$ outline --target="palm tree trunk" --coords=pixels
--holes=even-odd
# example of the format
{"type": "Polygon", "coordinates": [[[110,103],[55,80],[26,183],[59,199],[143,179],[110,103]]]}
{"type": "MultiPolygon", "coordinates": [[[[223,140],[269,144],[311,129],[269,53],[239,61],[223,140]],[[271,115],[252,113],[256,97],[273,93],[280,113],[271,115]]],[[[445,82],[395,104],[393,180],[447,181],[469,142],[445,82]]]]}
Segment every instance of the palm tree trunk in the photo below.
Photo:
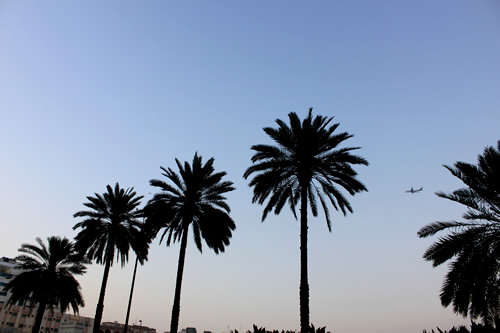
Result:
{"type": "Polygon", "coordinates": [[[300,256],[301,264],[300,288],[299,292],[300,302],[300,317],[301,333],[309,333],[309,293],[308,274],[307,241],[308,237],[307,214],[307,187],[302,185],[301,196],[300,239],[300,256]]]}
{"type": "Polygon", "coordinates": [[[170,329],[170,333],[178,333],[178,328],[180,312],[180,303],[181,289],[183,273],[187,243],[188,230],[190,229],[186,228],[183,233],[181,242],[179,258],[178,263],[178,267],[174,300],[172,311],[171,324],[170,329]]]}
{"type": "Polygon", "coordinates": [[[111,264],[111,260],[107,258],[106,261],[101,288],[98,303],[96,309],[95,317],[94,320],[93,333],[100,333],[100,325],[102,318],[104,303],[105,292],[108,278],[111,264]]]}
{"type": "Polygon", "coordinates": [[[37,314],[35,320],[32,331],[32,333],[39,333],[43,317],[46,307],[47,303],[46,301],[42,301],[39,305],[37,310],[37,314]]]}
{"type": "Polygon", "coordinates": [[[132,300],[134,287],[135,284],[136,272],[137,269],[139,258],[137,255],[136,260],[133,275],[132,283],[130,293],[127,311],[125,323],[124,328],[124,333],[127,333],[129,318],[131,307],[132,300]]]}

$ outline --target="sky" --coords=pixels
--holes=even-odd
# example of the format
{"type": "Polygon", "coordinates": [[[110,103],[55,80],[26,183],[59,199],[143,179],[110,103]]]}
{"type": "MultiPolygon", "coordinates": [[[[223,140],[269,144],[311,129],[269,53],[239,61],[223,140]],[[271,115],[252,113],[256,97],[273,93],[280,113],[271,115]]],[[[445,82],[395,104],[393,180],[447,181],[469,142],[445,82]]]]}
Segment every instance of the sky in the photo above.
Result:
{"type": "MultiPolygon", "coordinates": [[[[387,0],[347,1],[200,1],[154,0],[22,1],[0,0],[0,235],[0,256],[15,257],[21,243],[35,243],[36,237],[75,236],[73,214],[82,209],[87,196],[105,192],[107,184],[133,188],[147,201],[155,192],[148,180],[162,177],[160,167],[175,167],[175,159],[190,162],[197,151],[206,161],[213,156],[215,171],[224,171],[237,189],[226,196],[237,228],[225,253],[216,255],[205,246],[201,255],[191,239],[188,244],[181,300],[180,326],[215,332],[251,330],[252,324],[269,329],[299,330],[299,224],[288,209],[261,222],[262,206],[252,203],[252,190],[241,176],[251,164],[251,145],[271,142],[263,130],[294,111],[303,119],[309,108],[340,123],[339,129],[355,135],[345,143],[371,164],[357,167],[358,177],[369,190],[349,198],[355,213],[345,216],[332,210],[333,229],[330,234],[323,216],[309,217],[309,267],[311,322],[334,333],[374,332],[419,332],[437,327],[444,329],[470,322],[440,305],[439,292],[447,266],[434,267],[421,256],[437,237],[420,240],[415,233],[428,223],[462,218],[464,207],[436,196],[435,191],[451,192],[463,185],[442,166],[459,161],[475,163],[486,146],[495,146],[500,137],[500,4],[496,1],[391,1],[387,0]],[[411,187],[424,187],[419,194],[404,193],[411,187]]],[[[168,332],[180,246],[167,247],[157,239],[152,243],[148,262],[138,270],[130,321],[168,332]]],[[[131,253],[128,265],[113,264],[106,293],[103,320],[124,322],[135,256],[131,253]]],[[[86,304],[80,314],[93,318],[104,267],[93,263],[80,281],[86,304]]]]}

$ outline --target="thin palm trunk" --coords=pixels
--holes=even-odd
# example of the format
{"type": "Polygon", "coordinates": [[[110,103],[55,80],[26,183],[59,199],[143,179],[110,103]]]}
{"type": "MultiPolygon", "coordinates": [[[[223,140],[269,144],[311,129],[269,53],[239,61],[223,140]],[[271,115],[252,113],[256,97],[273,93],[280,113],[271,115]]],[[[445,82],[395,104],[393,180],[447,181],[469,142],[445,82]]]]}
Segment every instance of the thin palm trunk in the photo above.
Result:
{"type": "Polygon", "coordinates": [[[181,242],[179,258],[178,263],[178,269],[177,273],[176,286],[172,311],[171,324],[170,329],[170,333],[178,333],[178,327],[180,312],[180,307],[181,287],[182,283],[183,273],[187,243],[187,238],[189,229],[187,227],[183,233],[181,242]]]}
{"type": "Polygon", "coordinates": [[[112,258],[108,258],[108,256],[106,256],[106,262],[103,277],[100,293],[95,315],[93,330],[93,333],[100,333],[100,323],[101,323],[104,306],[104,300],[106,287],[110,269],[111,263],[112,258]]]}
{"type": "Polygon", "coordinates": [[[37,313],[33,327],[32,332],[33,333],[39,333],[43,317],[47,304],[47,302],[45,301],[41,301],[38,307],[37,313]]]}
{"type": "Polygon", "coordinates": [[[308,237],[307,214],[307,187],[302,186],[301,201],[300,243],[301,270],[300,287],[300,313],[301,333],[309,333],[309,295],[308,272],[308,260],[307,241],[308,237]]]}
{"type": "Polygon", "coordinates": [[[127,331],[131,306],[133,294],[135,282],[136,274],[139,258],[137,255],[134,269],[133,276],[130,293],[127,311],[125,323],[124,328],[124,333],[127,333],[127,331]]]}

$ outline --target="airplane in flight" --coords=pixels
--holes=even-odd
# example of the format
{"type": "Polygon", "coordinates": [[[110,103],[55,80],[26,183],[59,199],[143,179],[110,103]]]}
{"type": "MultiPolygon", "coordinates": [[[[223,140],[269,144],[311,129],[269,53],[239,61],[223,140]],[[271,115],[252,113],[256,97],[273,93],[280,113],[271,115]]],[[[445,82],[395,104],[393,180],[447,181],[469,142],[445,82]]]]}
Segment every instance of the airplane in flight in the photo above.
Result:
{"type": "Polygon", "coordinates": [[[406,191],[406,193],[417,193],[423,190],[423,187],[422,187],[419,189],[413,189],[413,187],[411,187],[411,189],[406,191]]]}

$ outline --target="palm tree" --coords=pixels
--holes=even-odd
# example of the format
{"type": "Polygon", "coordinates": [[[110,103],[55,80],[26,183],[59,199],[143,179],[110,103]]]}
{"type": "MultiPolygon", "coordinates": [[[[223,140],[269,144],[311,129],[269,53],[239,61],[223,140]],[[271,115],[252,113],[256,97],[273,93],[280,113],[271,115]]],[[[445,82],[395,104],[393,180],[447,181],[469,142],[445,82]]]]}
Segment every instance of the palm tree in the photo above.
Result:
{"type": "Polygon", "coordinates": [[[22,244],[18,251],[24,253],[15,258],[23,272],[18,275],[5,286],[5,290],[11,293],[7,303],[9,306],[28,300],[30,304],[30,312],[37,303],[38,308],[32,332],[39,333],[44,312],[47,308],[51,309],[55,306],[60,307],[61,312],[65,312],[70,306],[76,314],[79,306],[84,306],[84,301],[80,291],[80,285],[73,275],[83,275],[86,271],[86,264],[91,263],[75,250],[74,244],[65,238],[53,236],[48,238],[47,247],[40,238],[36,238],[38,245],[22,244]]]}
{"type": "Polygon", "coordinates": [[[136,276],[137,268],[139,261],[139,256],[136,256],[136,259],[134,267],[133,276],[132,280],[131,287],[127,309],[126,317],[124,327],[123,333],[127,333],[129,319],[132,301],[133,293],[135,284],[135,280],[136,276]]]}
{"type": "Polygon", "coordinates": [[[252,158],[253,165],[246,170],[244,174],[245,179],[251,175],[255,174],[249,185],[253,188],[253,203],[263,204],[267,200],[262,217],[262,222],[273,209],[275,214],[279,214],[287,201],[295,218],[297,218],[296,206],[300,200],[300,254],[301,266],[300,289],[300,315],[301,333],[309,332],[309,292],[307,258],[308,205],[310,205],[313,216],[317,216],[318,212],[317,199],[321,203],[329,231],[331,231],[331,221],[329,215],[328,200],[336,210],[341,210],[344,215],[348,212],[352,212],[351,206],[340,190],[334,185],[338,185],[352,195],[358,192],[367,190],[363,184],[356,179],[357,174],[350,165],[356,164],[369,165],[364,158],[349,153],[359,148],[336,148],[344,141],[353,136],[347,133],[333,134],[339,124],[334,124],[328,127],[332,119],[321,116],[312,117],[312,109],[310,107],[308,117],[301,122],[295,111],[289,114],[290,127],[282,120],[277,119],[278,128],[264,128],[265,133],[270,136],[277,145],[255,145],[251,148],[256,152],[252,158]]]}
{"type": "MultiPolygon", "coordinates": [[[[134,289],[137,270],[137,267],[139,262],[140,262],[142,266],[144,263],[144,259],[142,255],[137,253],[134,268],[133,275],[129,297],[125,322],[123,333],[127,333],[129,319],[132,302],[133,293],[134,289]]],[[[152,237],[145,228],[145,224],[143,222],[141,225],[141,232],[143,232],[148,244],[152,241],[152,237]]],[[[144,215],[143,218],[144,220],[144,215]]]]}
{"type": "Polygon", "coordinates": [[[229,215],[230,208],[225,201],[224,193],[234,190],[230,181],[221,181],[227,173],[223,172],[214,173],[213,158],[209,159],[204,165],[201,158],[196,152],[191,166],[187,161],[182,165],[177,158],[176,163],[179,170],[179,174],[170,168],[161,167],[163,174],[170,182],[154,179],[150,181],[151,185],[158,188],[162,191],[154,195],[145,208],[146,222],[155,235],[160,229],[164,228],[160,243],[167,234],[166,246],[169,246],[171,242],[181,241],[173,307],[171,320],[170,333],[177,333],[180,311],[180,301],[182,280],[189,229],[192,225],[194,240],[198,250],[202,252],[202,239],[217,254],[225,251],[225,246],[229,245],[232,232],[235,228],[235,224],[229,215]]]}
{"type": "Polygon", "coordinates": [[[427,249],[423,256],[426,260],[431,261],[434,267],[451,260],[448,272],[442,285],[440,297],[442,305],[446,307],[453,303],[453,310],[464,317],[468,315],[472,318],[481,318],[486,325],[500,327],[500,286],[499,282],[500,270],[500,140],[496,147],[487,147],[482,155],[478,155],[478,166],[462,162],[455,162],[454,167],[444,166],[454,176],[460,179],[467,186],[448,194],[441,192],[436,193],[439,197],[451,200],[467,207],[467,211],[463,216],[464,221],[435,222],[425,226],[418,231],[418,236],[422,238],[428,237],[445,230],[450,233],[440,238],[427,249]]]}
{"type": "Polygon", "coordinates": [[[107,192],[101,195],[96,193],[92,196],[87,196],[88,202],[83,204],[90,210],[76,212],[73,217],[81,217],[85,219],[75,224],[74,229],[82,228],[75,238],[77,249],[86,253],[89,258],[104,266],[104,272],[94,322],[93,333],[99,333],[103,310],[105,293],[109,272],[116,254],[117,260],[120,260],[122,268],[128,260],[128,255],[130,247],[138,255],[141,261],[147,260],[149,242],[141,231],[141,224],[142,211],[136,208],[140,205],[142,196],[137,196],[133,188],[122,189],[117,182],[114,188],[107,184],[107,192]]]}

